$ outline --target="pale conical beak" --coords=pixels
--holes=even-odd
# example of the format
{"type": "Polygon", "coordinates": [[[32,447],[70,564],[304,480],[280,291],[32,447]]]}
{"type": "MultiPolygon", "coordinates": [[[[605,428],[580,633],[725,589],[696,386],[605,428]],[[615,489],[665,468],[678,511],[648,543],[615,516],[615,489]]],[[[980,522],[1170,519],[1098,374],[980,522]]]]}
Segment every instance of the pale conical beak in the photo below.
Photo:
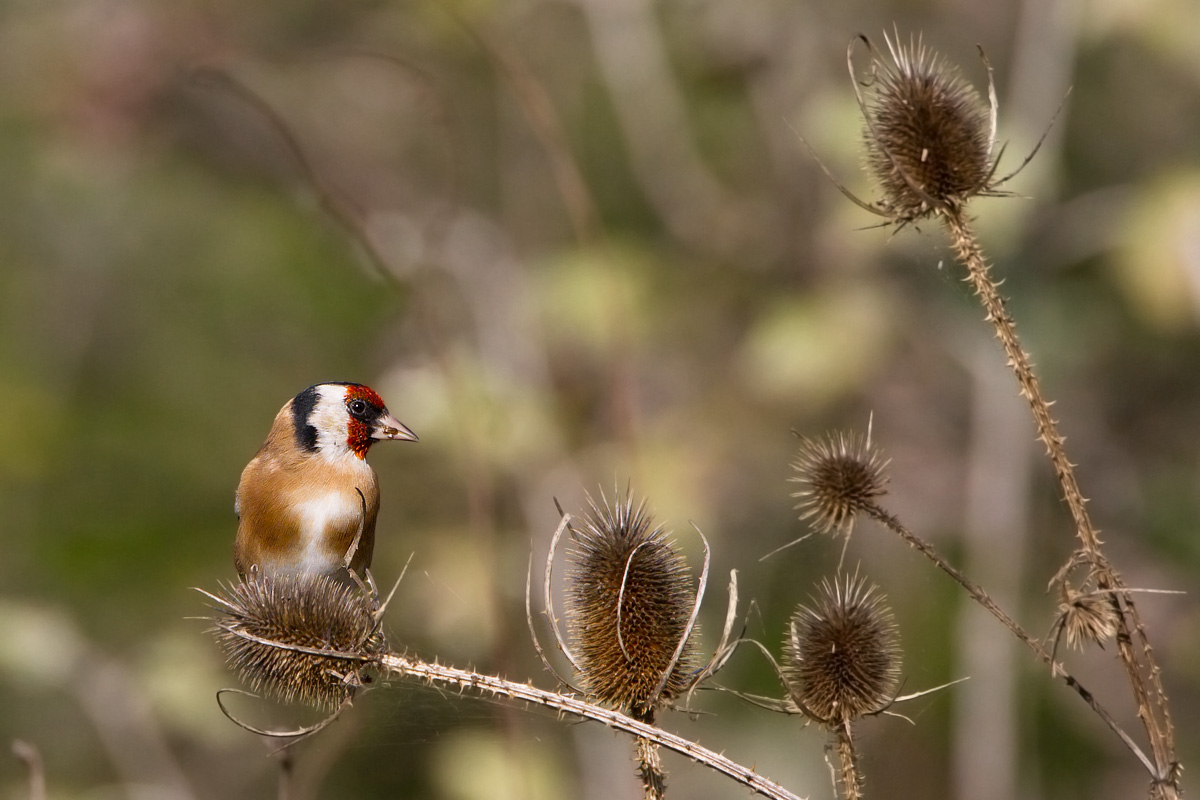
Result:
{"type": "Polygon", "coordinates": [[[382,440],[418,441],[417,435],[394,417],[386,413],[377,420],[371,434],[373,439],[382,440]]]}

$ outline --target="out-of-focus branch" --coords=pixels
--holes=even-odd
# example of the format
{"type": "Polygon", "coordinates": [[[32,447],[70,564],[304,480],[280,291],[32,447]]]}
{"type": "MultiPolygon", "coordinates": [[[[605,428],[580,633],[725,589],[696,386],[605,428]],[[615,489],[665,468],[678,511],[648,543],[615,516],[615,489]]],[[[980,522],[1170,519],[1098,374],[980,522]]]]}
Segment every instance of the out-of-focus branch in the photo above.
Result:
{"type": "Polygon", "coordinates": [[[577,0],[587,19],[598,63],[631,156],[633,171],[647,197],[674,236],[685,243],[706,250],[724,250],[721,238],[723,213],[732,205],[719,181],[706,166],[692,140],[685,105],[670,68],[652,4],[646,0],[577,0]]]}
{"type": "MultiPolygon", "coordinates": [[[[982,336],[968,336],[955,353],[972,378],[971,446],[967,466],[967,491],[963,542],[965,571],[993,592],[998,603],[1012,608],[1020,595],[1028,531],[1030,476],[1035,453],[1023,407],[1009,394],[1007,374],[990,359],[992,343],[982,336]]],[[[991,625],[983,624],[985,611],[968,604],[960,609],[957,626],[958,674],[971,675],[972,680],[956,687],[953,757],[956,795],[981,800],[1014,800],[1021,795],[1016,783],[1019,746],[1016,655],[1012,640],[997,636],[991,625]]]]}
{"type": "Polygon", "coordinates": [[[14,740],[11,748],[14,756],[24,764],[28,774],[29,800],[45,800],[46,794],[46,787],[44,765],[40,752],[36,746],[23,740],[14,740]]]}
{"type": "MultiPolygon", "coordinates": [[[[172,800],[190,800],[195,797],[187,778],[172,751],[141,685],[121,662],[97,650],[68,617],[43,608],[13,604],[0,604],[0,670],[32,669],[27,662],[29,653],[36,648],[53,649],[55,659],[40,659],[36,678],[50,688],[62,691],[76,700],[91,724],[122,782],[130,786],[153,787],[154,797],[172,800]]],[[[34,763],[18,753],[28,766],[34,763]]],[[[31,789],[36,786],[31,775],[31,789]]]]}

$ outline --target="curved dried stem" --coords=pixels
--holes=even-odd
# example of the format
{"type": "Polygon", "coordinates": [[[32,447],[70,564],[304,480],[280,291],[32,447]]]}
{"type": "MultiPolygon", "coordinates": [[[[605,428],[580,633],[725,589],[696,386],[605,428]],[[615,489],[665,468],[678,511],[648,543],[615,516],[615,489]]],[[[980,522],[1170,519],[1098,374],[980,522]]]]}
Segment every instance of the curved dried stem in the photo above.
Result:
{"type": "MultiPolygon", "coordinates": [[[[653,542],[647,541],[636,546],[630,553],[626,560],[618,593],[616,605],[616,632],[619,649],[627,661],[632,661],[631,657],[625,645],[622,630],[622,623],[624,599],[629,573],[638,551],[653,542]]],[[[669,677],[670,669],[674,666],[672,662],[666,673],[669,677]]]]}
{"type": "MultiPolygon", "coordinates": [[[[674,652],[649,700],[648,704],[652,707],[656,704],[684,652],[694,630],[706,589],[711,560],[711,551],[708,541],[699,528],[692,524],[693,528],[700,537],[704,547],[704,562],[697,589],[696,596],[690,616],[674,652]]],[[[691,682],[693,687],[697,684],[704,672],[702,669],[696,673],[691,682]]],[[[715,650],[710,665],[717,658],[715,650]]]]}
{"type": "MultiPolygon", "coordinates": [[[[1024,170],[1037,154],[1048,136],[1072,91],[1074,87],[1069,87],[1059,104],[1054,114],[1031,151],[1016,169],[1007,175],[995,181],[989,181],[989,187],[993,189],[999,188],[1024,170]]],[[[999,162],[999,157],[997,157],[996,166],[999,162]]],[[[988,64],[989,73],[991,68],[988,64]]]]}
{"type": "MultiPolygon", "coordinates": [[[[770,711],[792,715],[804,713],[788,700],[784,700],[740,692],[717,684],[713,684],[715,690],[731,694],[756,706],[770,711]]],[[[743,643],[753,645],[769,663],[781,685],[786,687],[787,683],[781,668],[769,650],[760,642],[751,638],[740,638],[733,643],[734,647],[743,643]]]]}
{"type": "Polygon", "coordinates": [[[882,217],[889,217],[888,213],[875,205],[862,200],[840,182],[819,156],[809,142],[789,123],[789,126],[831,183],[848,199],[864,210],[882,217]]]}
{"type": "MultiPolygon", "coordinates": [[[[989,123],[990,131],[987,154],[990,160],[997,140],[998,124],[998,99],[994,79],[994,70],[982,46],[976,45],[981,60],[984,65],[988,80],[989,116],[989,123]]],[[[999,156],[992,161],[992,168],[987,178],[989,185],[999,162],[999,156]]],[[[1032,159],[1032,153],[1025,163],[1032,159]]]]}
{"type": "MultiPolygon", "coordinates": [[[[754,645],[770,664],[786,695],[785,700],[781,701],[771,699],[768,703],[759,702],[768,698],[736,692],[725,687],[717,687],[722,690],[736,695],[762,708],[787,714],[800,714],[808,720],[823,722],[821,718],[809,709],[802,699],[790,690],[789,683],[777,661],[767,648],[759,641],[749,638],[738,641],[754,645]]],[[[795,637],[795,630],[794,623],[789,623],[789,634],[795,637]]]]}
{"type": "Polygon", "coordinates": [[[302,738],[319,732],[336,720],[351,703],[352,698],[348,697],[339,704],[337,708],[319,722],[312,725],[290,730],[275,731],[256,727],[239,719],[226,708],[222,699],[225,694],[236,694],[257,699],[262,699],[259,695],[242,690],[226,688],[216,691],[216,698],[219,709],[223,715],[240,728],[258,735],[271,738],[287,738],[295,740],[286,746],[289,746],[302,738]]]}
{"type": "Polygon", "coordinates": [[[564,532],[569,529],[571,514],[562,513],[560,508],[562,515],[560,523],[553,536],[547,554],[544,583],[544,613],[549,621],[558,647],[571,664],[578,674],[583,672],[578,661],[571,652],[562,633],[558,619],[554,612],[551,588],[555,558],[558,544],[564,532]]]}
{"type": "Polygon", "coordinates": [[[564,687],[576,691],[575,687],[550,663],[541,644],[534,623],[530,603],[533,554],[531,550],[527,574],[525,597],[525,608],[528,628],[534,648],[545,669],[553,676],[560,687],[564,687]]]}
{"type": "MultiPolygon", "coordinates": [[[[415,555],[415,551],[409,555],[399,576],[394,583],[386,599],[379,606],[374,613],[377,625],[377,629],[398,588],[406,574],[409,567],[415,555]]],[[[370,573],[368,569],[368,577],[370,577],[370,573]]]]}
{"type": "MultiPolygon", "coordinates": [[[[258,644],[304,654],[315,654],[352,664],[368,662],[371,667],[396,675],[426,680],[432,684],[477,692],[483,695],[500,697],[527,702],[585,719],[593,720],[674,751],[730,777],[761,795],[776,800],[800,800],[797,796],[753,771],[691,741],[616,711],[593,704],[575,696],[539,689],[533,686],[450,666],[427,662],[411,657],[390,652],[366,654],[358,651],[331,651],[304,647],[261,638],[232,625],[231,632],[258,644]]],[[[223,693],[234,692],[254,696],[239,690],[222,690],[216,697],[223,713],[241,727],[261,735],[279,738],[292,738],[311,734],[326,726],[348,705],[350,698],[346,698],[335,713],[318,725],[289,731],[269,731],[250,726],[225,711],[222,699],[223,693]]]]}
{"type": "MultiPolygon", "coordinates": [[[[758,708],[775,713],[781,713],[787,715],[798,715],[804,717],[803,712],[787,701],[772,697],[737,691],[728,687],[717,685],[711,687],[717,691],[723,692],[731,695],[758,708]]],[[[808,724],[809,720],[805,717],[804,724],[808,724]]]]}
{"type": "Polygon", "coordinates": [[[342,560],[342,567],[348,571],[352,571],[350,567],[359,548],[364,530],[367,513],[365,500],[365,496],[359,488],[355,486],[355,490],[360,499],[361,512],[359,521],[356,532],[342,560]]]}
{"type": "MultiPolygon", "coordinates": [[[[732,642],[729,642],[733,627],[736,621],[738,597],[737,578],[737,569],[730,571],[730,581],[727,588],[728,596],[727,612],[720,639],[708,664],[699,670],[694,677],[687,692],[690,703],[690,696],[703,681],[714,675],[725,665],[735,652],[738,644],[743,641],[740,637],[732,642]]],[[[743,623],[743,634],[748,624],[743,623]]]]}
{"type": "Polygon", "coordinates": [[[215,627],[244,639],[266,646],[303,654],[331,658],[344,661],[365,664],[373,663],[374,659],[370,656],[355,652],[309,647],[280,642],[262,637],[245,630],[241,625],[217,619],[214,623],[215,627]]]}
{"type": "MultiPolygon", "coordinates": [[[[905,702],[922,697],[970,680],[970,676],[965,676],[928,689],[903,695],[896,695],[889,704],[889,708],[892,705],[905,702]]],[[[871,712],[871,715],[889,713],[886,708],[875,712],[871,712]]]]}

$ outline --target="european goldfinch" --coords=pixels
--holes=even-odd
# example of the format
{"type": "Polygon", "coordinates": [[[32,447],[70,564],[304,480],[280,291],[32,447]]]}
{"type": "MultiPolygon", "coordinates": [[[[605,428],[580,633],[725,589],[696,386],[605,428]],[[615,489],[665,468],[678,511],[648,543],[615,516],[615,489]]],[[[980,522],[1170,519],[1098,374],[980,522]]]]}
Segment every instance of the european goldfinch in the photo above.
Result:
{"type": "Polygon", "coordinates": [[[239,522],[235,543],[235,567],[243,580],[285,573],[308,573],[346,576],[341,570],[347,566],[361,577],[371,562],[379,500],[378,478],[364,459],[375,440],[418,441],[414,433],[390,414],[378,394],[368,387],[352,383],[320,383],[301,391],[278,412],[264,445],[243,470],[234,503],[239,522]]]}

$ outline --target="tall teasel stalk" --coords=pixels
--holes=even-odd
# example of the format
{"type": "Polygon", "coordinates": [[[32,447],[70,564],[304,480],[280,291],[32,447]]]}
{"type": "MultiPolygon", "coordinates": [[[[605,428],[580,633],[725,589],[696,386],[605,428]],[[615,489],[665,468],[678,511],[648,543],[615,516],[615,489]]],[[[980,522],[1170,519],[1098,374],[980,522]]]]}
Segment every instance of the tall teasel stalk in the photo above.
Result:
{"type": "Polygon", "coordinates": [[[799,606],[792,616],[784,642],[781,672],[791,705],[832,733],[838,765],[838,781],[843,799],[856,800],[862,797],[862,781],[851,724],[863,716],[883,712],[894,700],[900,673],[900,648],[893,616],[878,588],[855,575],[824,581],[811,604],[799,606]]]}
{"type": "MultiPolygon", "coordinates": [[[[636,505],[631,491],[622,498],[589,500],[589,510],[577,524],[570,523],[569,580],[564,606],[573,659],[584,693],[592,700],[652,724],[660,708],[690,689],[700,671],[694,637],[698,597],[687,562],[669,534],[654,522],[644,500],[636,505]]],[[[656,744],[639,739],[636,756],[647,800],[664,797],[665,781],[656,744]]]]}
{"type": "Polygon", "coordinates": [[[862,35],[849,47],[848,64],[864,123],[867,170],[882,194],[877,203],[866,203],[837,185],[854,203],[900,227],[926,219],[940,219],[951,239],[953,249],[1003,348],[1022,395],[1027,400],[1074,524],[1079,549],[1051,582],[1065,585],[1076,568],[1087,567],[1080,593],[1110,602],[1116,618],[1117,652],[1125,670],[1152,753],[1152,797],[1177,797],[1180,766],[1176,760],[1173,727],[1157,661],[1129,590],[1106,557],[1050,407],[986,257],[965,211],[973,197],[1007,195],[1001,187],[1032,159],[1037,147],[1015,173],[996,178],[999,155],[996,151],[997,104],[991,66],[983,59],[988,76],[988,106],[960,74],[917,39],[905,45],[886,37],[887,54],[876,51],[862,35]],[[856,42],[866,45],[870,60],[865,79],[856,74],[852,56],[856,42]]]}

